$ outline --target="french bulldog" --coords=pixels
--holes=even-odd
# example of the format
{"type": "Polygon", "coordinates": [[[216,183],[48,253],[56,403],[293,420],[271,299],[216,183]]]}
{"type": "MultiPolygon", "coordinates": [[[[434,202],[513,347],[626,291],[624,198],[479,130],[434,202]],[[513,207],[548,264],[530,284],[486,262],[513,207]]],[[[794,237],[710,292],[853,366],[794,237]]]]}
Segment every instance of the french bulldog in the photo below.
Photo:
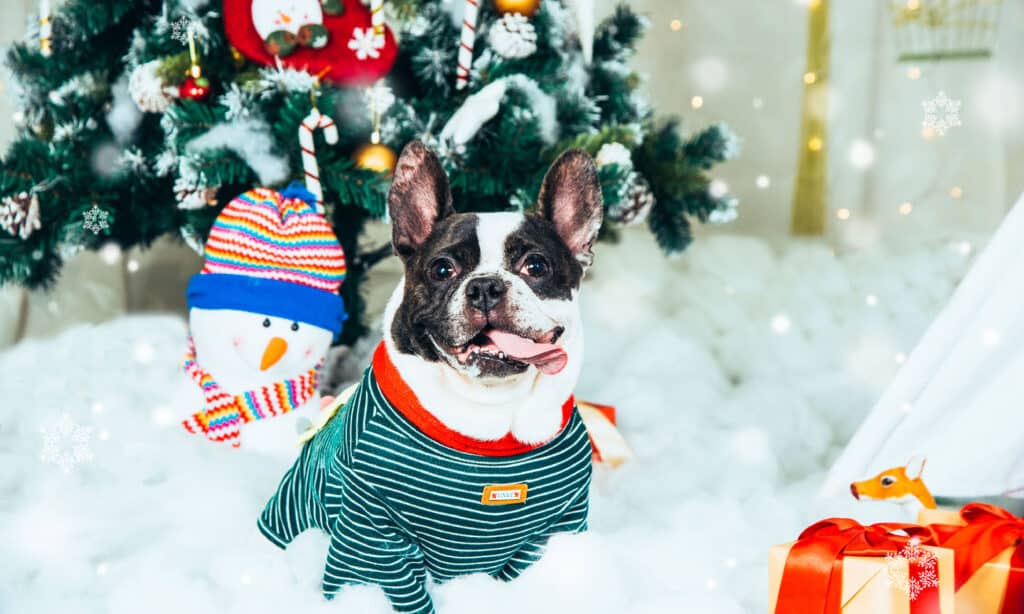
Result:
{"type": "Polygon", "coordinates": [[[354,394],[303,449],[258,520],[259,528],[282,549],[303,531],[316,526],[331,536],[323,583],[324,595],[331,596],[346,583],[380,584],[398,612],[433,612],[425,582],[482,572],[511,581],[541,556],[551,534],[585,530],[591,469],[591,444],[571,398],[583,360],[583,333],[578,302],[579,290],[602,219],[601,191],[592,159],[582,150],[568,150],[555,161],[544,178],[536,212],[456,213],[447,177],[438,158],[421,143],[413,142],[402,151],[388,198],[394,251],[404,264],[404,276],[384,310],[384,338],[354,394]]]}

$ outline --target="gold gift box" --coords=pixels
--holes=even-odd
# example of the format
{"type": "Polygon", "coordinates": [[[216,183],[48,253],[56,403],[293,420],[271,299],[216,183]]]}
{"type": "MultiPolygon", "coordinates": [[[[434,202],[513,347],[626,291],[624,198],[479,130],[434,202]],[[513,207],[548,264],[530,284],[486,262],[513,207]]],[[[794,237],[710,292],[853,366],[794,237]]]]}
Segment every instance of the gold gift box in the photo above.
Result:
{"type": "MultiPolygon", "coordinates": [[[[911,601],[908,592],[891,579],[893,574],[898,578],[909,578],[909,563],[906,559],[879,557],[845,556],[843,560],[841,605],[843,614],[911,614],[911,601]]],[[[954,614],[954,554],[949,549],[926,546],[919,547],[936,555],[939,580],[940,605],[942,614],[954,614]]],[[[788,554],[795,541],[787,544],[774,546],[769,549],[769,613],[787,614],[783,612],[776,612],[777,599],[788,554]]],[[[962,614],[960,610],[955,610],[956,614],[962,614]]]]}
{"type": "MultiPolygon", "coordinates": [[[[955,614],[999,614],[1002,610],[1008,578],[1012,569],[1011,562],[1014,548],[1008,548],[977,570],[955,595],[955,614]]],[[[964,523],[958,511],[930,509],[923,509],[918,513],[917,524],[936,524],[963,525],[964,523]]]]}

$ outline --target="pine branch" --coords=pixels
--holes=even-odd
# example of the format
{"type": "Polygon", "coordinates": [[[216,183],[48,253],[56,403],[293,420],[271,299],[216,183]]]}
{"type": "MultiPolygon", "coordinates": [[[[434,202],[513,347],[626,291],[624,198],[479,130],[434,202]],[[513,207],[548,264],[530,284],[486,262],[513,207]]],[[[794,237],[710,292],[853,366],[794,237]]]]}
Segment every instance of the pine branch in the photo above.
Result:
{"type": "MultiPolygon", "coordinates": [[[[56,278],[65,255],[112,241],[125,248],[184,232],[202,242],[224,204],[257,184],[270,155],[292,171],[281,183],[304,177],[296,130],[311,108],[309,75],[234,61],[223,22],[240,16],[221,16],[221,3],[195,3],[182,0],[66,0],[54,13],[54,56],[45,59],[32,37],[11,46],[6,55],[25,119],[0,165],[0,198],[37,190],[42,224],[26,240],[0,230],[0,281],[37,286],[56,278]],[[131,104],[113,85],[146,62],[158,61],[161,86],[182,82],[190,58],[182,43],[171,38],[169,23],[182,18],[198,23],[197,40],[204,75],[212,82],[214,94],[202,101],[176,100],[167,111],[124,120],[123,105],[131,104]],[[196,148],[189,143],[232,122],[251,122],[271,144],[254,153],[243,147],[196,148]],[[218,206],[181,210],[175,191],[215,187],[218,206]],[[82,214],[95,205],[110,214],[110,228],[99,234],[84,231],[82,214]]],[[[548,164],[566,148],[581,147],[595,155],[604,144],[620,143],[631,151],[632,164],[606,164],[598,171],[606,206],[618,206],[636,180],[647,180],[656,200],[648,219],[653,236],[666,252],[680,252],[692,239],[691,222],[713,220],[735,204],[729,196],[710,196],[708,169],[734,155],[737,141],[724,125],[714,125],[685,138],[674,121],[655,125],[650,107],[638,91],[640,76],[627,65],[648,23],[625,4],[617,8],[596,30],[593,63],[582,69],[578,40],[563,28],[564,5],[545,0],[532,20],[539,37],[533,55],[508,60],[489,48],[487,30],[498,17],[489,3],[482,3],[470,88],[454,90],[459,31],[440,0],[396,0],[388,5],[401,16],[402,43],[388,81],[398,99],[384,115],[383,141],[398,151],[411,139],[423,139],[440,149],[459,211],[499,211],[532,207],[548,164]],[[439,141],[442,130],[467,98],[491,82],[513,76],[495,114],[464,144],[439,141]],[[555,103],[553,111],[537,101],[545,94],[555,103]]],[[[350,262],[349,276],[341,290],[350,315],[342,340],[349,343],[368,331],[360,318],[365,308],[359,289],[371,268],[391,253],[387,245],[361,252],[359,243],[367,220],[384,217],[389,177],[357,167],[351,157],[368,139],[370,125],[362,88],[323,83],[317,105],[336,119],[340,142],[329,146],[318,132],[314,139],[330,220],[350,262]]],[[[601,232],[601,239],[614,240],[617,230],[610,222],[601,232]]]]}

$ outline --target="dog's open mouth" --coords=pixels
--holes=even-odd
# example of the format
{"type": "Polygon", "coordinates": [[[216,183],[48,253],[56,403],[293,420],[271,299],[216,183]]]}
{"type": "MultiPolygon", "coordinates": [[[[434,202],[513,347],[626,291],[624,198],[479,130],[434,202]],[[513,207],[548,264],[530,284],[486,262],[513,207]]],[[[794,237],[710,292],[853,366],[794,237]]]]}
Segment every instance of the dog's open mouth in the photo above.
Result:
{"type": "Polygon", "coordinates": [[[554,344],[562,332],[561,328],[554,329],[536,340],[503,330],[487,327],[455,352],[460,363],[468,365],[472,364],[501,363],[515,370],[524,370],[530,365],[535,365],[543,374],[554,375],[563,370],[569,360],[563,348],[554,344]]]}

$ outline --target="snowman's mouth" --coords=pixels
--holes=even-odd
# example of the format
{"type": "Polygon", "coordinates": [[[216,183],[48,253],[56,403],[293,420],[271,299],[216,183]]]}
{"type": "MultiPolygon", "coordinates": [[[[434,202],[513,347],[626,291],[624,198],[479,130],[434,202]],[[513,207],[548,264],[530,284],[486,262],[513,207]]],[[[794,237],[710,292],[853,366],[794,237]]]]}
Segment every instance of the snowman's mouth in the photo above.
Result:
{"type": "Polygon", "coordinates": [[[561,327],[557,327],[535,338],[488,326],[483,329],[463,345],[452,349],[452,353],[462,365],[480,367],[483,372],[522,372],[532,365],[544,374],[553,375],[563,370],[569,360],[564,348],[555,344],[565,330],[561,327]]]}

